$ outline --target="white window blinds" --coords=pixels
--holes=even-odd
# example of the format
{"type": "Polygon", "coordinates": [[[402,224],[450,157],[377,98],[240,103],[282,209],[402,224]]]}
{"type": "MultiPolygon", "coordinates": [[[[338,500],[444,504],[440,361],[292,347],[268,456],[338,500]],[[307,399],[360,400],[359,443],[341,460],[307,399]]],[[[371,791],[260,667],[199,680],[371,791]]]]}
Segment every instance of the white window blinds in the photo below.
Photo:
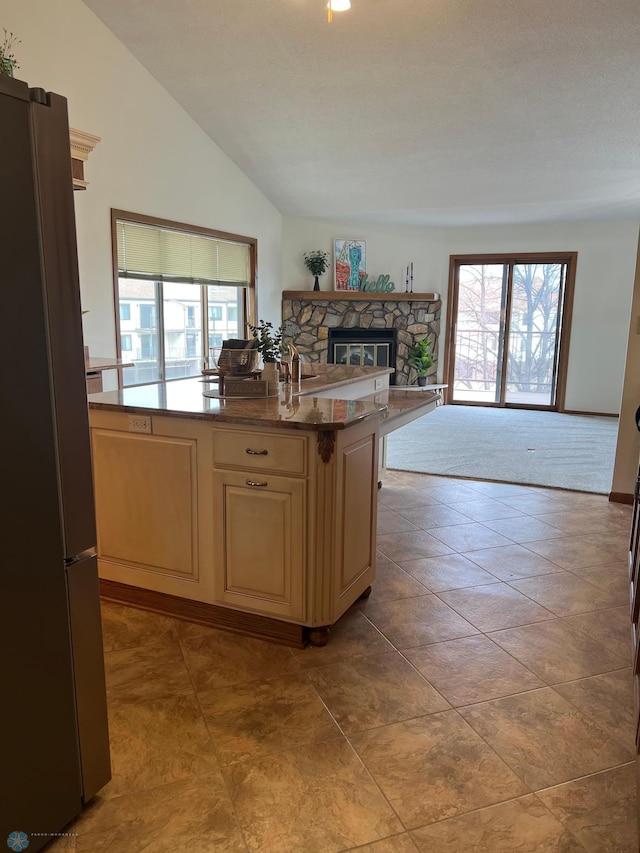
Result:
{"type": "Polygon", "coordinates": [[[116,220],[118,267],[119,277],[163,281],[179,281],[201,284],[243,286],[249,286],[250,254],[250,245],[160,227],[121,220],[116,220]]]}

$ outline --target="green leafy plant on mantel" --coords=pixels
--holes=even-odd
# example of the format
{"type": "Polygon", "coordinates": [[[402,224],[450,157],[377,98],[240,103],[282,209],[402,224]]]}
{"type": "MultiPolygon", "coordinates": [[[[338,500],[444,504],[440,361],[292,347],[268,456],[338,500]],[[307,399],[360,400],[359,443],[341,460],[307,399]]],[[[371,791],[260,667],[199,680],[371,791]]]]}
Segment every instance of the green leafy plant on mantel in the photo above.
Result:
{"type": "Polygon", "coordinates": [[[14,36],[13,32],[9,32],[3,27],[4,37],[0,47],[0,75],[13,77],[15,69],[20,67],[16,59],[13,51],[15,46],[22,42],[14,36]]]}
{"type": "Polygon", "coordinates": [[[249,328],[252,332],[254,345],[261,355],[264,363],[273,363],[278,362],[282,355],[283,349],[283,344],[284,324],[275,330],[272,323],[259,320],[257,327],[249,324],[249,328]]]}
{"type": "Polygon", "coordinates": [[[416,370],[419,385],[426,385],[426,373],[433,364],[433,359],[428,338],[416,340],[414,347],[410,351],[408,360],[410,365],[416,370]]]}
{"type": "Polygon", "coordinates": [[[329,254],[321,250],[314,250],[304,254],[304,261],[305,265],[309,271],[314,277],[314,290],[320,290],[318,277],[324,274],[329,266],[329,254]]]}

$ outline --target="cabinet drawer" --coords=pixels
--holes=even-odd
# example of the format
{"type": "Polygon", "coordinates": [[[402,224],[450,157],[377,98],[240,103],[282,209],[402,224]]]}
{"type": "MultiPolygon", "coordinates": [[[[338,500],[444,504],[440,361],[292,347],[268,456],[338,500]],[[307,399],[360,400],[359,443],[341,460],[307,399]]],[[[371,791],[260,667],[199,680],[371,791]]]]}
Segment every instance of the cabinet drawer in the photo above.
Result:
{"type": "Polygon", "coordinates": [[[307,438],[303,435],[280,435],[251,431],[232,430],[234,431],[213,430],[213,463],[215,468],[241,468],[245,470],[257,470],[302,475],[306,474],[306,458],[307,438]]]}

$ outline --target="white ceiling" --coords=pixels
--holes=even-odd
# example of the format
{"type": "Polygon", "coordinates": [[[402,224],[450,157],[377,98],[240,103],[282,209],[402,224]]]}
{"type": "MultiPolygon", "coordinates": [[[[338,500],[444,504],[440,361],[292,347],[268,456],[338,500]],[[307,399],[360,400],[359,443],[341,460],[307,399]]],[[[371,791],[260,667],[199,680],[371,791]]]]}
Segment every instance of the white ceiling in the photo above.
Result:
{"type": "Polygon", "coordinates": [[[326,21],[326,0],[84,0],[153,75],[285,215],[411,224],[451,225],[612,218],[640,218],[640,5],[637,0],[352,0],[352,9],[326,21]]]}

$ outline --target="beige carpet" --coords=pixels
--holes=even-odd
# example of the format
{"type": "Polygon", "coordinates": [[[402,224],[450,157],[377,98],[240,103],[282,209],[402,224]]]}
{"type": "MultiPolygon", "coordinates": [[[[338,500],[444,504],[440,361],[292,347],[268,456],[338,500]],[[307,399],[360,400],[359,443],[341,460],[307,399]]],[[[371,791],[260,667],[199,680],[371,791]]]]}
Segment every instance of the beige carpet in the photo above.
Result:
{"type": "Polygon", "coordinates": [[[534,411],[450,405],[441,407],[391,434],[388,440],[388,467],[401,470],[551,487],[606,494],[610,492],[619,419],[597,416],[573,415],[534,411]]]}

